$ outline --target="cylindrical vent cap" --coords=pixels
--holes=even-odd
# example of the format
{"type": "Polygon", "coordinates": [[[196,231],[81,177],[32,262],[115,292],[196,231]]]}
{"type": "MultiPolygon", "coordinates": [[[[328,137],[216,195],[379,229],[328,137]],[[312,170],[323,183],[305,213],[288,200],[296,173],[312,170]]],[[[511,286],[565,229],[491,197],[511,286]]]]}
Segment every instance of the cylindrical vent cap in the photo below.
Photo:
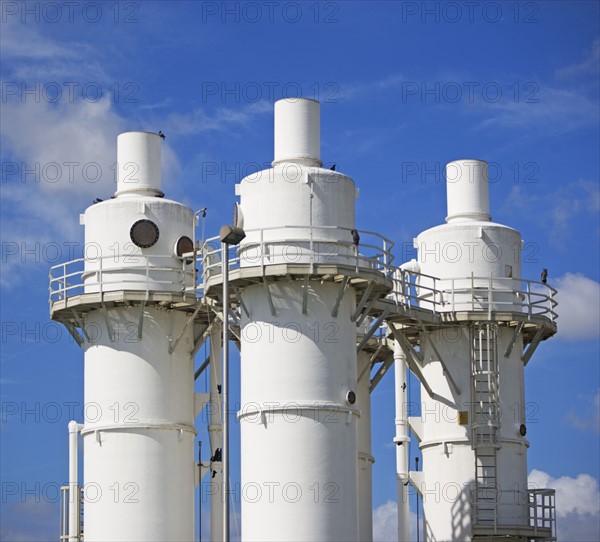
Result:
{"type": "Polygon", "coordinates": [[[471,159],[452,161],[446,165],[447,206],[448,214],[446,222],[465,220],[472,220],[487,221],[491,220],[489,205],[488,174],[488,165],[486,161],[471,159]]]}
{"type": "Polygon", "coordinates": [[[273,165],[283,162],[293,162],[311,166],[321,166],[320,155],[320,103],[314,100],[303,98],[287,98],[275,102],[274,141],[274,160],[273,165]]]}
{"type": "Polygon", "coordinates": [[[135,131],[122,133],[118,137],[117,151],[118,175],[117,196],[128,195],[139,195],[162,196],[161,187],[161,137],[156,133],[135,131]]]}

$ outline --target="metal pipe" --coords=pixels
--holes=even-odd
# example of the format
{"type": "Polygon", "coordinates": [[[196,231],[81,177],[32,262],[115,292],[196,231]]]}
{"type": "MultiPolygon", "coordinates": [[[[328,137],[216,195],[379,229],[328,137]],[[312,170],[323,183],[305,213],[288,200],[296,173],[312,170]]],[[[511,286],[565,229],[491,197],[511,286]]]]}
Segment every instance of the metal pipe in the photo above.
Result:
{"type": "Polygon", "coordinates": [[[223,332],[223,327],[216,323],[210,334],[210,401],[213,406],[210,410],[209,417],[209,432],[211,455],[211,480],[217,490],[211,492],[210,499],[210,542],[221,542],[223,533],[223,500],[222,496],[223,487],[222,450],[223,446],[222,433],[223,428],[222,391],[221,381],[222,373],[222,349],[221,345],[223,332]]]}
{"type": "Polygon", "coordinates": [[[79,500],[78,469],[78,437],[80,426],[77,422],[72,420],[68,423],[69,439],[69,492],[68,515],[68,542],[76,542],[80,541],[79,524],[80,505],[79,500]]]}
{"type": "Polygon", "coordinates": [[[228,416],[229,412],[228,403],[229,373],[228,322],[229,318],[229,273],[228,246],[225,242],[221,242],[222,260],[222,278],[223,312],[222,367],[222,407],[223,429],[223,447],[222,451],[223,469],[223,489],[222,493],[223,501],[223,542],[229,542],[230,538],[229,521],[229,423],[228,416]]]}
{"type": "Polygon", "coordinates": [[[409,472],[409,446],[410,438],[408,432],[407,401],[407,363],[406,356],[398,341],[394,341],[395,402],[396,420],[395,418],[396,434],[394,440],[396,447],[396,460],[398,505],[398,542],[409,542],[409,531],[410,515],[408,494],[409,472]]]}

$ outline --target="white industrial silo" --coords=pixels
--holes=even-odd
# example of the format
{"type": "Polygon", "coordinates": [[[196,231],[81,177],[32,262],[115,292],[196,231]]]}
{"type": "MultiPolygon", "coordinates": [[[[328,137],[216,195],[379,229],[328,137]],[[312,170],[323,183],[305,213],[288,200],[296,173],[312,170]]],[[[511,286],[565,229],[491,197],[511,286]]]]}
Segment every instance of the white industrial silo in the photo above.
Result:
{"type": "MultiPolygon", "coordinates": [[[[238,248],[239,262],[229,274],[240,316],[241,378],[241,405],[238,416],[241,426],[241,491],[242,539],[246,541],[356,541],[359,537],[359,482],[366,489],[361,498],[362,532],[370,533],[370,486],[370,415],[368,411],[368,384],[357,391],[357,325],[363,321],[368,303],[390,291],[391,285],[380,262],[363,255],[363,242],[355,230],[354,203],[358,193],[352,179],[336,171],[321,167],[319,102],[305,99],[285,99],[275,103],[275,158],[272,168],[245,177],[235,189],[240,198],[235,217],[247,235],[238,248]],[[357,441],[358,417],[362,415],[361,446],[357,441]]],[[[216,267],[205,271],[207,296],[218,295],[220,276],[215,274],[216,267]]]]}
{"type": "Polygon", "coordinates": [[[478,160],[461,160],[447,164],[448,215],[446,224],[429,229],[417,236],[418,262],[411,267],[418,272],[415,282],[419,306],[431,312],[427,320],[417,322],[420,329],[419,352],[404,348],[421,374],[421,416],[411,418],[410,422],[423,456],[422,472],[411,472],[411,479],[422,496],[425,540],[546,540],[552,537],[548,522],[540,529],[531,525],[533,497],[527,487],[527,422],[525,414],[524,367],[539,342],[555,333],[552,291],[521,279],[521,235],[512,228],[491,222],[486,163],[478,160]]]}
{"type": "MultiPolygon", "coordinates": [[[[80,340],[85,351],[85,420],[81,430],[84,448],[84,529],[70,540],[102,541],[188,541],[194,538],[194,492],[196,469],[194,461],[195,412],[193,356],[194,329],[189,316],[197,301],[193,288],[194,275],[191,259],[183,260],[182,254],[192,251],[194,216],[192,210],[181,204],[164,198],[160,188],[160,137],[155,133],[129,132],[120,135],[118,141],[119,179],[115,197],[92,205],[81,218],[85,225],[86,257],[83,270],[79,272],[80,261],[64,264],[64,275],[52,278],[52,316],[71,328],[81,328],[80,340]]],[[[69,530],[76,535],[78,527],[71,523],[69,530]]]]}

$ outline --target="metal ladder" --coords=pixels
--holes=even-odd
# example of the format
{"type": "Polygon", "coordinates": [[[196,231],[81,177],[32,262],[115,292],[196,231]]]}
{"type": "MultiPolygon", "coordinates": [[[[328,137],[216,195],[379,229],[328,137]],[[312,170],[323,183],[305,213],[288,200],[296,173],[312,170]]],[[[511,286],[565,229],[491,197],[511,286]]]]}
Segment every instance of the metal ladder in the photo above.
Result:
{"type": "Polygon", "coordinates": [[[500,427],[499,398],[499,380],[497,346],[497,338],[498,330],[496,325],[488,322],[477,322],[471,328],[471,395],[472,401],[471,418],[472,444],[475,460],[475,482],[472,497],[472,521],[474,526],[497,527],[498,504],[497,467],[498,431],[500,427]]]}

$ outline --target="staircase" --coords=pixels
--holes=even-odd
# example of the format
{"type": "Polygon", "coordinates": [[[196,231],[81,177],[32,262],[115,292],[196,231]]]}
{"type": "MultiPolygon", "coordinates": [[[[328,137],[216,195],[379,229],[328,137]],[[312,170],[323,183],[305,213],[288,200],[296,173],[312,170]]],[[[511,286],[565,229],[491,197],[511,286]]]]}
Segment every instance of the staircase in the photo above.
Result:
{"type": "Polygon", "coordinates": [[[471,418],[472,443],[475,459],[475,482],[472,497],[472,522],[474,527],[480,526],[493,527],[496,531],[498,512],[497,467],[498,432],[500,425],[499,400],[499,382],[497,344],[498,329],[496,325],[488,322],[474,323],[471,329],[471,395],[472,399],[471,418]]]}

